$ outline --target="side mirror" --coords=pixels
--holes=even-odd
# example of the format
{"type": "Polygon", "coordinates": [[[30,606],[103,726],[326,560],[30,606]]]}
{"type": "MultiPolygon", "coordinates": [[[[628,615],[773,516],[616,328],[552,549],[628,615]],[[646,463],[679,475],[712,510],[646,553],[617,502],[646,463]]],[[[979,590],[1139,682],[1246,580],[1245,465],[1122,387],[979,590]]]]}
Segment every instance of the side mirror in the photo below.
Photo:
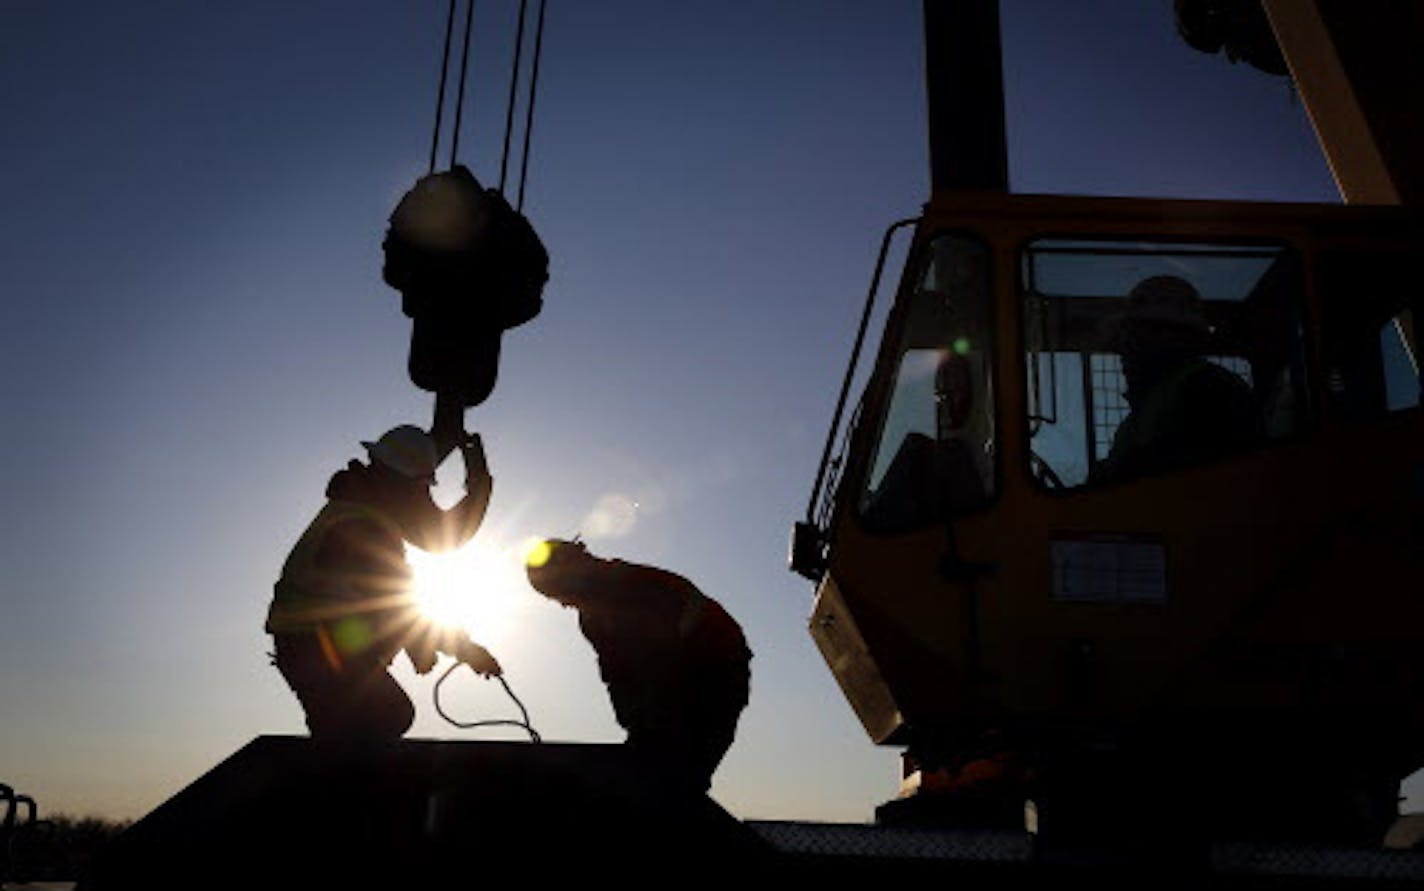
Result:
{"type": "Polygon", "coordinates": [[[826,572],[825,549],[825,542],[820,530],[811,522],[796,522],[793,527],[790,546],[789,567],[792,571],[812,581],[819,581],[826,572]]]}

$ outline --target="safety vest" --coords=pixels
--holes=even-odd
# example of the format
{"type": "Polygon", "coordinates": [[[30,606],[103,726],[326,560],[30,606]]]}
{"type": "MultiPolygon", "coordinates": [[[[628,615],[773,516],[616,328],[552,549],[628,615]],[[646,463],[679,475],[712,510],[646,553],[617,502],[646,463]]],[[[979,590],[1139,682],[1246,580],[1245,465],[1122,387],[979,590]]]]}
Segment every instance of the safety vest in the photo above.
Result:
{"type": "Polygon", "coordinates": [[[1128,414],[1116,431],[1106,463],[1125,477],[1157,472],[1219,458],[1249,446],[1258,438],[1259,430],[1249,386],[1235,374],[1205,360],[1194,360],[1173,371],[1149,392],[1143,404],[1128,414]]]}
{"type": "Polygon", "coordinates": [[[412,597],[403,550],[404,538],[400,526],[380,512],[362,504],[333,499],[322,508],[289,554],[276,585],[265,628],[268,633],[291,633],[318,632],[325,645],[334,642],[338,649],[347,654],[365,649],[380,636],[374,622],[376,613],[388,613],[411,607],[412,597]],[[390,559],[391,565],[388,571],[373,572],[366,568],[320,566],[316,560],[325,539],[337,526],[359,520],[378,525],[380,538],[369,541],[370,555],[378,560],[390,559]]]}

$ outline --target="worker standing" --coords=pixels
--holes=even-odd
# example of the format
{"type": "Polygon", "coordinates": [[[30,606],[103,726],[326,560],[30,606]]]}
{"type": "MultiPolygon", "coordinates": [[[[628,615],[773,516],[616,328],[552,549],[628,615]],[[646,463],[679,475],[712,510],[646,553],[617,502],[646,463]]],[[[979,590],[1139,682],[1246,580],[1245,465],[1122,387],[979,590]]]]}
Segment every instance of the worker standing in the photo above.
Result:
{"type": "Polygon", "coordinates": [[[734,738],[739,716],[748,703],[751,653],[738,623],[719,605],[682,576],[657,568],[595,557],[580,543],[552,540],[539,543],[525,560],[530,584],[543,595],[579,613],[579,627],[593,648],[619,724],[628,732],[626,743],[671,780],[700,792],[709,788],[712,776],[734,738]]]}
{"type": "Polygon", "coordinates": [[[275,589],[265,628],[274,638],[274,662],[302,705],[312,737],[395,740],[407,731],[414,718],[413,704],[386,670],[396,655],[405,649],[418,673],[430,672],[440,651],[452,655],[485,676],[502,673],[491,654],[462,633],[439,628],[421,615],[413,596],[411,571],[403,547],[407,541],[424,550],[441,551],[457,548],[474,536],[487,510],[492,484],[479,436],[469,436],[460,447],[466,470],[466,496],[449,511],[442,511],[429,497],[439,456],[430,436],[416,427],[405,425],[392,429],[375,442],[365,442],[370,464],[353,460],[328,482],[326,503],[288,556],[275,589]]]}

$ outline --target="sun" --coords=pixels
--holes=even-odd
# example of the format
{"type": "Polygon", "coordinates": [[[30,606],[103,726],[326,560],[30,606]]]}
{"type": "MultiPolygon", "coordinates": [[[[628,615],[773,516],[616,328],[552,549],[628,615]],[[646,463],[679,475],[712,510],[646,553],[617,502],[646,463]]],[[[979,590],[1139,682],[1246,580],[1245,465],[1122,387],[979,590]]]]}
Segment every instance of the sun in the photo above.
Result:
{"type": "Polygon", "coordinates": [[[451,628],[462,629],[478,642],[484,643],[501,638],[510,630],[515,614],[528,591],[520,548],[505,546],[494,537],[474,539],[459,550],[443,553],[430,553],[408,546],[406,553],[414,577],[414,596],[423,613],[433,622],[451,628]]]}

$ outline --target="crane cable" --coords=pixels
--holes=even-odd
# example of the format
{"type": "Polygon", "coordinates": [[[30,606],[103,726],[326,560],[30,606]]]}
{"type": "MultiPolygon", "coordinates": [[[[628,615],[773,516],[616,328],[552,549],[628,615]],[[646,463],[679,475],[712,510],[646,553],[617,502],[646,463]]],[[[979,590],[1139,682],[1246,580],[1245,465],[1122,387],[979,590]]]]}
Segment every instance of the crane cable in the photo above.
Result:
{"type": "Polygon", "coordinates": [[[445,99],[448,72],[450,47],[455,13],[456,0],[450,0],[448,10],[441,70],[437,98],[437,102],[429,163],[429,173],[434,173],[436,163],[445,99]]]}
{"type": "Polygon", "coordinates": [[[460,729],[468,729],[499,726],[517,727],[526,731],[534,743],[542,743],[542,738],[532,725],[526,708],[501,674],[495,676],[518,709],[522,719],[495,719],[464,722],[452,718],[442,707],[440,697],[440,688],[447,678],[464,663],[457,661],[448,667],[435,683],[432,694],[436,711],[446,722],[460,729]]]}
{"type": "MultiPolygon", "coordinates": [[[[530,150],[542,53],[547,0],[540,0],[537,16],[529,87],[523,131],[516,210],[522,211],[526,188],[530,150]]],[[[515,43],[506,112],[498,191],[505,195],[524,47],[528,0],[520,0],[515,43]]],[[[450,0],[448,4],[440,74],[429,161],[429,174],[435,172],[439,149],[449,75],[451,49],[455,27],[457,0],[450,0]]],[[[473,20],[474,0],[466,0],[465,18],[461,52],[459,81],[456,94],[453,130],[451,137],[449,166],[453,168],[457,161],[468,73],[473,20]]]]}
{"type": "MultiPolygon", "coordinates": [[[[474,0],[467,0],[466,14],[461,62],[460,79],[455,108],[455,118],[451,142],[450,165],[453,169],[457,159],[465,92],[467,81],[468,65],[474,6],[474,0]]],[[[447,28],[447,45],[449,37],[447,28]]]]}
{"type": "Polygon", "coordinates": [[[509,152],[518,87],[521,59],[524,41],[524,34],[527,6],[527,0],[520,0],[518,19],[506,114],[499,184],[499,190],[502,195],[505,191],[509,152]]]}
{"type": "Polygon", "coordinates": [[[536,29],[529,95],[526,113],[518,196],[515,210],[522,211],[524,200],[531,139],[533,127],[542,49],[545,18],[546,0],[540,0],[536,29]]]}

